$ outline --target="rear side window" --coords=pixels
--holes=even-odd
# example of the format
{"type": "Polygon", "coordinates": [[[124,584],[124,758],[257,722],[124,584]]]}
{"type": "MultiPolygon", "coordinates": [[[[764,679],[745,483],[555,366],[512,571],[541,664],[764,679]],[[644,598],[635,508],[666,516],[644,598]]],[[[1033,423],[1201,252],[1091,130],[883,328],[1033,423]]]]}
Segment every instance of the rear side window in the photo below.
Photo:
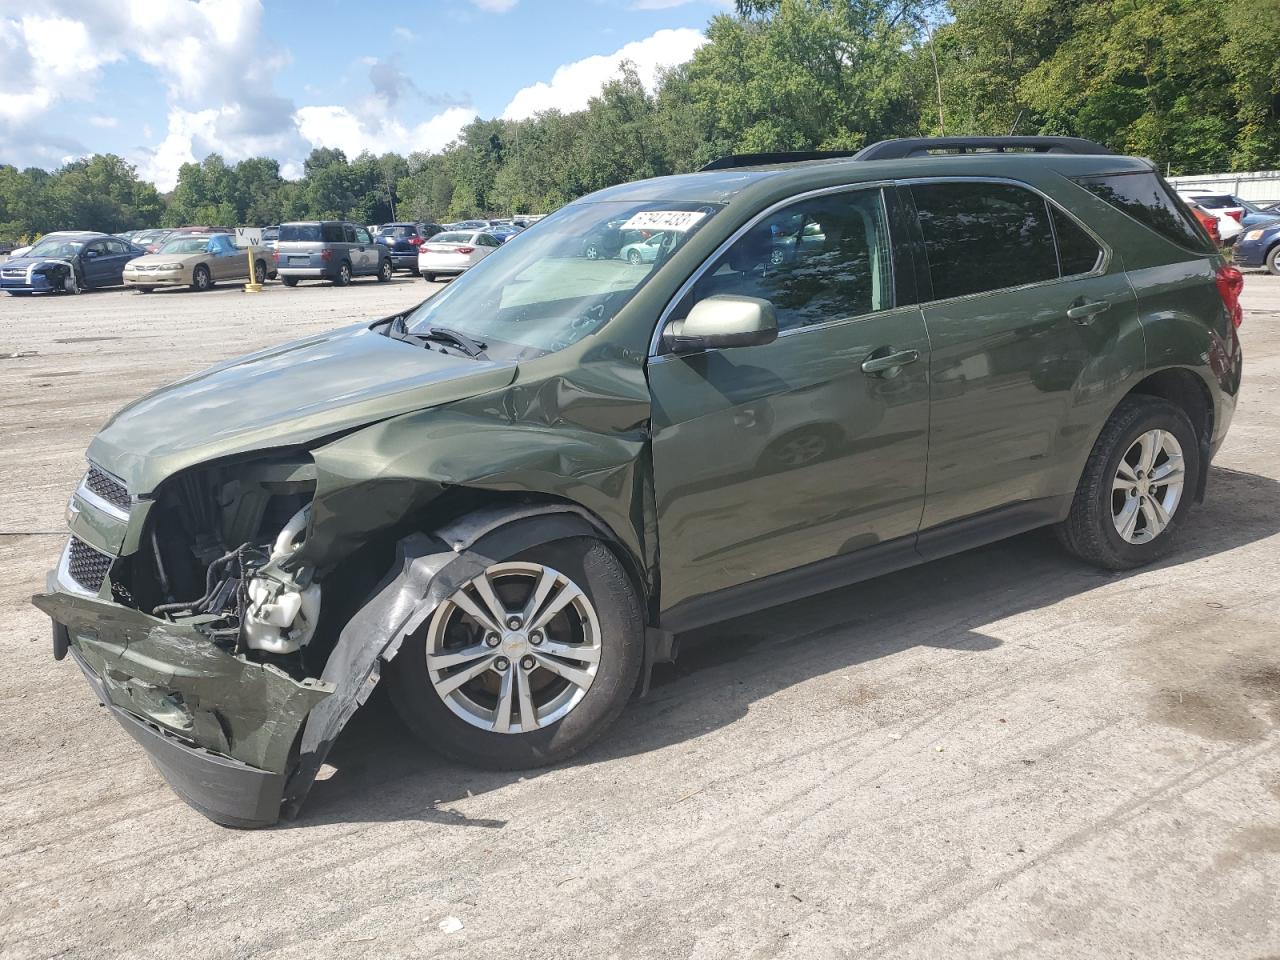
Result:
{"type": "Polygon", "coordinates": [[[1197,250],[1206,250],[1206,242],[1202,233],[1193,219],[1165,188],[1153,172],[1133,173],[1081,178],[1075,181],[1095,195],[1167,239],[1181,246],[1197,250]]]}
{"type": "Polygon", "coordinates": [[[1089,234],[1062,211],[1051,205],[1051,217],[1057,242],[1062,275],[1069,276],[1089,273],[1097,267],[1102,256],[1102,250],[1089,234]]]}
{"type": "Polygon", "coordinates": [[[1046,200],[1033,192],[1013,185],[981,182],[937,182],[912,186],[936,300],[1057,279],[1060,273],[1046,200]]]}
{"type": "Polygon", "coordinates": [[[323,242],[328,243],[340,243],[344,242],[345,233],[343,224],[339,223],[325,223],[321,225],[321,234],[323,242]]]}
{"type": "Polygon", "coordinates": [[[288,224],[280,226],[278,238],[279,242],[319,242],[321,238],[321,229],[319,224],[288,224]]]}

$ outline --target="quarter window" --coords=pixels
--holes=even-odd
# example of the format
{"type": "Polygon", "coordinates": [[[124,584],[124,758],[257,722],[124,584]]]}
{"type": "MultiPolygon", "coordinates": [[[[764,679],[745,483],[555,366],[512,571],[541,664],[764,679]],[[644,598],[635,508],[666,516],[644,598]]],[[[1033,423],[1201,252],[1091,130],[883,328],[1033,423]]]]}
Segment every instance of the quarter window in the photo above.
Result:
{"type": "Polygon", "coordinates": [[[781,331],[863,315],[893,307],[892,253],[880,190],[862,190],[811,197],[783,208],[763,219],[735,242],[698,281],[682,305],[681,316],[698,301],[714,295],[731,294],[768,300],[774,306],[781,331]]]}
{"type": "Polygon", "coordinates": [[[1188,212],[1170,193],[1154,172],[1134,173],[1080,178],[1076,182],[1095,195],[1172,242],[1196,250],[1205,250],[1207,241],[1203,232],[1188,212]]]}
{"type": "Polygon", "coordinates": [[[977,182],[941,182],[912,185],[933,287],[933,299],[942,299],[1057,279],[1060,273],[1048,208],[1045,199],[1028,190],[1008,184],[977,182]]]}
{"type": "Polygon", "coordinates": [[[1102,251],[1096,242],[1073,220],[1060,210],[1051,206],[1051,214],[1058,250],[1062,276],[1070,276],[1089,273],[1097,267],[1102,255],[1102,251]]]}

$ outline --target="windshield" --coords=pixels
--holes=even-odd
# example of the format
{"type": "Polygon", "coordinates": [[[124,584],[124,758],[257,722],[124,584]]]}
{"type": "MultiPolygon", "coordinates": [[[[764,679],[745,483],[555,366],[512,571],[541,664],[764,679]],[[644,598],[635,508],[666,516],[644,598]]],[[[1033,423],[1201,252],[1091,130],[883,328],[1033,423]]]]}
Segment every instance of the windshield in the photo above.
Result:
{"type": "Polygon", "coordinates": [[[157,253],[182,255],[197,254],[206,252],[210,241],[210,237],[202,237],[186,236],[172,239],[163,244],[157,253]]]}
{"type": "Polygon", "coordinates": [[[52,237],[46,237],[35,244],[26,255],[32,257],[73,257],[84,247],[84,241],[52,237]]]}
{"type": "MultiPolygon", "coordinates": [[[[723,206],[688,202],[604,202],[572,204],[547,218],[519,242],[501,246],[406,317],[407,330],[424,335],[432,327],[449,327],[489,346],[489,354],[519,356],[560,350],[604,327],[658,268],[723,206]],[[624,251],[625,246],[658,237],[651,256],[631,258],[624,251]]],[[[443,234],[431,242],[449,242],[443,234]]]]}

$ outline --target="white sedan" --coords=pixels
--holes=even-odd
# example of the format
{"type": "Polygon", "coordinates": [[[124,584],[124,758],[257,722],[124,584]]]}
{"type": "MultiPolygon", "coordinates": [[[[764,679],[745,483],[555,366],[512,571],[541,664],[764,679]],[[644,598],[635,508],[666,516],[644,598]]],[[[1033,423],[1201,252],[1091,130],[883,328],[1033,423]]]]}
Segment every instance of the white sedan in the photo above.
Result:
{"type": "Polygon", "coordinates": [[[418,261],[419,272],[427,282],[434,282],[438,275],[456,275],[462,273],[496,250],[501,244],[499,240],[487,232],[479,231],[453,231],[437,234],[419,246],[418,261]]]}

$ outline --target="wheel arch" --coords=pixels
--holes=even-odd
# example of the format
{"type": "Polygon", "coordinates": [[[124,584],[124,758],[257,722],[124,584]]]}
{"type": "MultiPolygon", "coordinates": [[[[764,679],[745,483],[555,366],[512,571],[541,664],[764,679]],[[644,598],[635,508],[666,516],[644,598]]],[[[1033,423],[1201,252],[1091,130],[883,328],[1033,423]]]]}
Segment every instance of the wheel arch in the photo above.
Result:
{"type": "Polygon", "coordinates": [[[1207,484],[1210,461],[1210,448],[1214,427],[1214,403],[1209,387],[1198,373],[1186,367],[1168,367],[1149,374],[1131,388],[1124,396],[1144,395],[1163,399],[1175,405],[1186,414],[1196,433],[1200,452],[1196,502],[1202,502],[1207,484]]]}

